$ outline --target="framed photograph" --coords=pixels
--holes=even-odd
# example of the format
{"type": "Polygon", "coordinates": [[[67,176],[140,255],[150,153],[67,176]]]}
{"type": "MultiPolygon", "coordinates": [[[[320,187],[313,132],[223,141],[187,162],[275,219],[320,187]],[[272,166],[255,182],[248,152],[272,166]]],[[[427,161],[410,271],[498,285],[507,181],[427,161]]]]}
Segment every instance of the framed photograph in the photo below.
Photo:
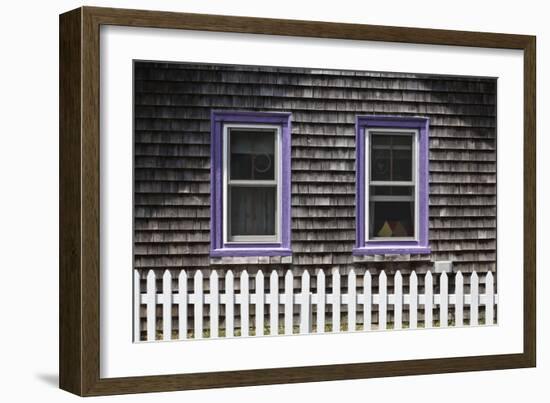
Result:
{"type": "Polygon", "coordinates": [[[533,36],[83,7],[60,15],[60,387],[81,396],[531,367],[535,365],[535,233],[535,40],[533,36]]]}

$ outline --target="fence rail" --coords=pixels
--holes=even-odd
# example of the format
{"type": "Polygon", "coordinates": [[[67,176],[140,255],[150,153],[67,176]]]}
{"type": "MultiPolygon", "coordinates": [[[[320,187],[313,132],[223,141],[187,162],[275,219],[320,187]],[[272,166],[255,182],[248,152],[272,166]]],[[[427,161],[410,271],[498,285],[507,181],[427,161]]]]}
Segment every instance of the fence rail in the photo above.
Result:
{"type": "Polygon", "coordinates": [[[208,291],[204,289],[204,277],[202,271],[196,270],[192,278],[193,291],[189,292],[188,274],[184,269],[175,274],[170,270],[164,270],[162,277],[162,292],[157,292],[157,274],[153,269],[147,272],[145,292],[141,292],[139,272],[135,271],[134,286],[134,341],[141,341],[141,307],[145,308],[145,340],[173,340],[173,313],[176,308],[177,332],[174,336],[179,339],[211,337],[254,336],[301,333],[324,333],[328,327],[330,331],[383,330],[390,326],[395,329],[439,326],[490,325],[495,323],[496,306],[498,302],[493,275],[490,271],[482,284],[477,273],[463,275],[460,271],[449,275],[445,273],[417,275],[413,270],[404,287],[401,271],[393,273],[393,286],[388,287],[388,275],[382,270],[378,276],[372,276],[368,270],[360,278],[353,269],[347,274],[347,284],[342,288],[340,271],[332,271],[330,288],[326,286],[328,276],[320,269],[316,274],[316,281],[313,285],[308,270],[299,276],[301,285],[297,290],[294,286],[295,275],[289,270],[284,275],[284,289],[279,288],[279,273],[274,269],[267,277],[261,270],[251,277],[245,269],[237,278],[231,270],[222,272],[223,279],[216,269],[209,274],[208,291]],[[465,276],[470,276],[469,293],[465,292],[465,276]],[[419,287],[419,276],[425,276],[423,287],[419,287]],[[372,320],[374,311],[378,312],[375,325],[372,320]],[[162,322],[162,333],[157,331],[158,322],[162,322]],[[453,280],[453,293],[449,293],[451,280],[453,280]],[[480,293],[480,284],[485,286],[484,293],[480,293]],[[220,279],[224,284],[224,290],[220,291],[220,279]],[[388,314],[392,314],[392,320],[388,321],[388,314]],[[434,321],[434,311],[439,321],[434,321]],[[188,323],[190,315],[194,323],[188,323]],[[282,329],[279,323],[282,315],[282,329]],[[374,287],[374,279],[379,281],[374,287]],[[408,320],[403,320],[406,312],[408,320]],[[296,316],[299,322],[295,327],[296,316]],[[480,307],[483,315],[480,319],[480,307]],[[464,318],[467,312],[469,319],[464,318]]]}

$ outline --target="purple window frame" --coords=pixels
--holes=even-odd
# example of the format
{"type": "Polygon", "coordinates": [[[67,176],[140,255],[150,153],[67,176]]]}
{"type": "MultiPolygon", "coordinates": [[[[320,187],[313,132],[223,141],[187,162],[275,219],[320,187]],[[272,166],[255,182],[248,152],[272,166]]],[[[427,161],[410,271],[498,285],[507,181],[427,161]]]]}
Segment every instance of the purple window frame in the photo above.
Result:
{"type": "Polygon", "coordinates": [[[429,218],[429,172],[428,168],[429,160],[429,118],[423,117],[412,117],[371,115],[361,115],[356,117],[356,165],[356,244],[353,250],[353,255],[396,254],[426,254],[431,253],[428,236],[429,218]],[[418,238],[414,240],[386,240],[382,241],[370,240],[366,237],[365,212],[367,195],[366,191],[365,164],[367,150],[365,141],[366,131],[373,129],[401,129],[418,131],[418,139],[417,143],[418,151],[417,175],[418,197],[418,238]]]}
{"type": "Polygon", "coordinates": [[[214,257],[235,256],[288,256],[292,254],[291,247],[291,151],[291,112],[220,111],[212,110],[211,115],[211,244],[210,256],[214,257]],[[281,201],[280,224],[280,242],[258,243],[224,243],[223,228],[223,143],[224,124],[246,124],[255,125],[262,124],[279,126],[281,135],[281,201]]]}

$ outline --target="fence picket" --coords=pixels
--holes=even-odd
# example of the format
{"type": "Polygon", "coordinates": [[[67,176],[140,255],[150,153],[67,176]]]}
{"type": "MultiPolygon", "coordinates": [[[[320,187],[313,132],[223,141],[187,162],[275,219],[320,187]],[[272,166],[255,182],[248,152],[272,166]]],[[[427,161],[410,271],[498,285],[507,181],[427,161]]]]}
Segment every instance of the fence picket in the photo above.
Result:
{"type": "Polygon", "coordinates": [[[276,270],[273,270],[270,276],[270,335],[278,335],[278,320],[279,322],[278,313],[279,306],[278,279],[278,274],[276,270]]]}
{"type": "Polygon", "coordinates": [[[306,334],[311,332],[311,310],[310,277],[308,270],[305,270],[302,275],[301,288],[300,328],[300,334],[306,334]]]}
{"type": "Polygon", "coordinates": [[[178,339],[187,339],[188,319],[188,283],[187,285],[188,278],[186,270],[182,270],[178,277],[178,339]]]}
{"type": "Polygon", "coordinates": [[[433,295],[433,277],[431,272],[427,272],[425,278],[425,302],[424,306],[425,310],[424,315],[424,324],[425,328],[429,328],[433,327],[433,304],[434,300],[433,295]]]}
{"type": "Polygon", "coordinates": [[[317,333],[324,333],[325,329],[325,316],[326,312],[325,303],[326,299],[325,290],[325,275],[323,270],[319,268],[317,275],[317,289],[316,293],[317,297],[317,314],[316,321],[317,333]]]}
{"type": "Polygon", "coordinates": [[[219,277],[216,269],[211,272],[209,285],[210,287],[210,338],[217,338],[219,334],[219,277]]]}
{"type": "Polygon", "coordinates": [[[203,276],[201,270],[196,270],[194,277],[194,335],[195,339],[202,339],[203,335],[203,304],[204,300],[203,295],[203,276]]]}
{"type": "Polygon", "coordinates": [[[356,292],[356,274],[354,269],[352,268],[348,275],[348,331],[356,331],[356,305],[357,301],[356,292]]]}
{"type": "Polygon", "coordinates": [[[364,315],[363,322],[363,326],[364,330],[371,330],[372,326],[372,280],[371,276],[370,271],[367,270],[364,275],[363,282],[363,311],[364,315]]]}
{"type": "Polygon", "coordinates": [[[387,277],[384,271],[381,271],[379,278],[379,299],[378,303],[379,309],[379,329],[384,331],[387,327],[387,277]]]}
{"type": "Polygon", "coordinates": [[[241,288],[240,295],[240,303],[241,325],[241,335],[245,337],[249,335],[249,278],[248,274],[246,270],[241,273],[240,284],[241,288]]]}
{"type": "Polygon", "coordinates": [[[293,333],[293,307],[294,303],[293,288],[293,275],[290,269],[286,271],[285,278],[285,283],[284,306],[284,331],[287,336],[293,333]]]}
{"type": "Polygon", "coordinates": [[[163,276],[163,336],[163,340],[170,340],[172,331],[172,278],[170,270],[166,270],[163,276]]]}
{"type": "Polygon", "coordinates": [[[256,291],[255,295],[256,299],[255,306],[255,334],[258,336],[264,336],[264,306],[265,302],[264,289],[264,276],[262,270],[260,270],[256,273],[255,288],[256,291]]]}
{"type": "Polygon", "coordinates": [[[413,271],[410,276],[409,281],[409,328],[413,329],[417,329],[418,315],[418,280],[417,275],[415,271],[413,271]]]}
{"type": "Polygon", "coordinates": [[[338,270],[333,270],[332,275],[332,332],[339,332],[340,328],[341,312],[340,313],[341,301],[340,293],[341,291],[340,274],[338,270]]]}
{"type": "Polygon", "coordinates": [[[141,295],[140,278],[140,274],[138,270],[135,270],[134,273],[133,288],[134,292],[133,299],[133,314],[134,312],[133,321],[133,338],[134,342],[139,342],[141,339],[141,325],[140,321],[141,305],[141,295]]]}
{"type": "Polygon", "coordinates": [[[455,281],[455,326],[463,326],[464,308],[464,285],[463,276],[460,271],[456,274],[455,281]]]}
{"type": "Polygon", "coordinates": [[[146,283],[147,281],[147,338],[148,341],[154,341],[156,338],[156,276],[154,270],[150,269],[148,273],[146,283]]]}
{"type": "Polygon", "coordinates": [[[485,324],[490,325],[494,324],[494,278],[492,272],[488,272],[485,281],[486,287],[485,295],[486,293],[485,314],[485,324]]]}
{"type": "Polygon", "coordinates": [[[446,272],[442,272],[440,276],[440,301],[439,305],[440,323],[440,327],[447,327],[448,325],[448,278],[446,272]]]}
{"type": "Polygon", "coordinates": [[[479,321],[479,279],[477,273],[473,272],[471,276],[471,286],[470,284],[471,289],[470,296],[470,325],[478,325],[479,321]]]}
{"type": "Polygon", "coordinates": [[[402,315],[403,295],[402,276],[400,271],[398,270],[395,275],[394,284],[394,329],[402,329],[402,315]]]}
{"type": "Polygon", "coordinates": [[[225,309],[226,337],[234,337],[234,276],[232,270],[228,270],[225,277],[225,309]]]}

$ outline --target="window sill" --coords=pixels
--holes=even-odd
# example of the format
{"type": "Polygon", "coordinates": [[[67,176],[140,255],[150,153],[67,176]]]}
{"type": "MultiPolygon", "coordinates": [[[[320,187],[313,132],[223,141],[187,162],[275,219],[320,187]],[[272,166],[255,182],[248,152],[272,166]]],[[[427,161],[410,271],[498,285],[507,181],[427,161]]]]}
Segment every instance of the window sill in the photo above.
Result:
{"type": "Polygon", "coordinates": [[[356,256],[367,255],[402,255],[427,254],[431,253],[431,248],[428,246],[416,246],[406,245],[398,246],[400,245],[390,246],[386,245],[382,246],[375,246],[370,245],[366,246],[360,247],[355,247],[351,253],[356,256]]]}
{"type": "Polygon", "coordinates": [[[274,247],[237,247],[234,246],[217,249],[210,250],[210,257],[252,257],[275,256],[280,256],[280,257],[292,255],[292,251],[290,248],[274,247]]]}
{"type": "Polygon", "coordinates": [[[288,265],[292,264],[292,256],[225,256],[221,257],[210,257],[210,263],[211,267],[222,266],[224,267],[229,266],[247,266],[252,265],[256,266],[269,265],[273,266],[274,265],[288,265]]]}

